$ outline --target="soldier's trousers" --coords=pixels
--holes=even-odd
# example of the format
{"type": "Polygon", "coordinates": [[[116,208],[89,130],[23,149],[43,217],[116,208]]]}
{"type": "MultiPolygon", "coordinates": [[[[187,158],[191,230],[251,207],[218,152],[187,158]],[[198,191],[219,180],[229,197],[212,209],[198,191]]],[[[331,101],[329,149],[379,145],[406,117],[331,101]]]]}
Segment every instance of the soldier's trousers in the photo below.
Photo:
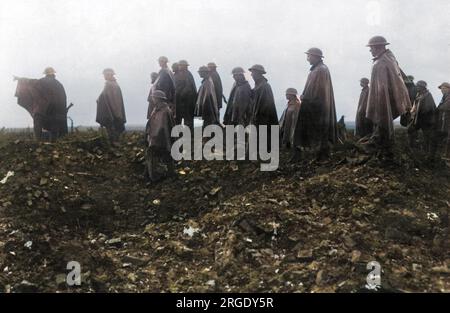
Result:
{"type": "Polygon", "coordinates": [[[44,125],[44,121],[43,117],[39,116],[35,116],[33,119],[33,127],[35,138],[37,141],[41,141],[42,139],[42,133],[44,125]]]}
{"type": "Polygon", "coordinates": [[[446,132],[436,131],[434,131],[432,135],[431,141],[430,154],[432,158],[434,158],[438,152],[438,150],[443,150],[444,154],[447,158],[450,158],[450,134],[446,132]]]}
{"type": "Polygon", "coordinates": [[[124,132],[125,128],[123,123],[116,121],[112,123],[112,125],[107,126],[106,129],[108,136],[109,139],[111,143],[115,143],[119,141],[120,135],[124,132]]]}
{"type": "Polygon", "coordinates": [[[360,126],[359,124],[356,131],[356,136],[363,138],[373,133],[373,125],[372,121],[366,118],[365,118],[360,122],[360,126]]]}
{"type": "Polygon", "coordinates": [[[384,149],[390,150],[394,144],[394,140],[389,131],[389,130],[379,125],[374,125],[374,130],[371,137],[371,141],[372,141],[381,148],[384,149]]]}
{"type": "Polygon", "coordinates": [[[408,128],[408,132],[409,144],[411,148],[416,148],[417,146],[417,141],[419,132],[421,129],[423,134],[424,140],[424,150],[428,153],[432,152],[431,151],[431,142],[433,134],[434,133],[432,128],[418,128],[414,125],[410,125],[408,128]]]}
{"type": "Polygon", "coordinates": [[[175,174],[175,170],[174,161],[169,151],[168,151],[153,147],[148,147],[146,154],[146,170],[150,181],[154,182],[158,182],[167,177],[173,176],[175,174]]]}

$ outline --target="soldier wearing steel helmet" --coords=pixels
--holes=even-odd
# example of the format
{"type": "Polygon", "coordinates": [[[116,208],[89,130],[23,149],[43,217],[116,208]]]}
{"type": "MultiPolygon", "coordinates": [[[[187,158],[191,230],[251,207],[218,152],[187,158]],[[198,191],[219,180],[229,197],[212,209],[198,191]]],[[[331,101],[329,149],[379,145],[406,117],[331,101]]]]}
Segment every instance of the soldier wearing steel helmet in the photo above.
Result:
{"type": "Polygon", "coordinates": [[[410,112],[410,120],[408,126],[408,130],[409,144],[412,149],[417,148],[418,131],[422,130],[424,141],[424,149],[427,153],[431,153],[431,140],[434,124],[434,116],[436,108],[436,105],[432,95],[427,88],[427,84],[424,80],[419,80],[416,85],[417,94],[410,112]]]}
{"type": "Polygon", "coordinates": [[[220,110],[222,109],[224,96],[223,93],[223,88],[221,78],[218,72],[217,71],[217,67],[216,63],[212,62],[211,62],[207,64],[207,66],[209,70],[210,76],[214,84],[218,107],[219,115],[220,118],[220,110]]]}
{"type": "Polygon", "coordinates": [[[407,88],[411,104],[413,103],[416,98],[417,92],[417,87],[415,83],[414,84],[415,77],[411,75],[406,75],[408,76],[404,77],[405,84],[407,88]]]}
{"type": "Polygon", "coordinates": [[[251,113],[251,100],[252,93],[251,88],[249,83],[245,77],[245,70],[241,67],[237,67],[232,70],[232,74],[235,81],[231,90],[227,106],[224,117],[223,124],[226,125],[241,125],[245,127],[249,124],[251,113]]]}
{"type": "MultiPolygon", "coordinates": [[[[251,107],[252,111],[251,120],[251,124],[255,126],[259,131],[259,126],[267,126],[268,131],[267,140],[267,149],[271,150],[271,138],[272,126],[278,126],[279,122],[272,89],[268,81],[264,76],[266,73],[265,68],[259,64],[254,64],[249,70],[255,83],[255,86],[252,91],[252,103],[251,107]]],[[[259,134],[257,134],[258,144],[259,146],[259,134]]]]}
{"type": "Polygon", "coordinates": [[[369,95],[366,113],[366,117],[374,123],[374,131],[368,140],[364,142],[366,148],[371,152],[380,150],[387,153],[388,156],[393,155],[391,150],[394,140],[394,125],[393,121],[398,117],[406,113],[411,107],[409,95],[404,79],[405,75],[400,68],[393,52],[385,47],[389,44],[385,38],[381,36],[375,36],[369,40],[368,46],[373,57],[373,62],[369,95]]]}
{"type": "Polygon", "coordinates": [[[444,81],[439,87],[443,95],[442,99],[435,112],[435,119],[434,132],[432,138],[431,157],[433,160],[438,150],[442,149],[446,158],[450,161],[450,83],[444,81]]]}
{"type": "Polygon", "coordinates": [[[202,117],[203,123],[203,128],[204,128],[210,125],[220,125],[218,107],[214,84],[212,79],[210,76],[210,70],[205,66],[201,66],[198,71],[199,75],[202,79],[201,85],[198,92],[195,110],[195,116],[202,117]]]}
{"type": "Polygon", "coordinates": [[[20,78],[14,75],[14,80],[18,82],[16,93],[18,100],[18,104],[23,107],[29,112],[33,119],[33,124],[35,138],[39,141],[43,139],[43,129],[49,131],[50,135],[50,140],[53,141],[68,133],[67,120],[67,97],[64,87],[56,78],[56,71],[51,67],[47,67],[42,74],[46,75],[40,79],[36,79],[20,78]]]}
{"type": "Polygon", "coordinates": [[[171,67],[173,75],[175,75],[179,70],[179,65],[176,61],[175,63],[173,63],[171,67]]]}
{"type": "Polygon", "coordinates": [[[152,96],[151,98],[152,93],[156,91],[156,85],[155,83],[158,78],[158,73],[154,72],[153,71],[150,75],[151,81],[151,85],[148,97],[147,98],[148,105],[147,112],[147,120],[150,119],[150,115],[153,110],[154,106],[153,102],[152,101],[152,96]]]}
{"type": "Polygon", "coordinates": [[[367,104],[369,93],[369,79],[363,77],[360,81],[360,85],[362,88],[359,100],[357,109],[357,113],[355,121],[355,135],[360,138],[363,138],[372,134],[373,130],[373,125],[371,120],[367,119],[366,116],[367,104]]]}
{"type": "Polygon", "coordinates": [[[146,128],[147,142],[148,145],[146,153],[146,176],[154,183],[174,174],[174,162],[171,156],[171,149],[173,141],[171,135],[172,129],[175,125],[172,113],[168,105],[166,96],[163,91],[157,90],[151,95],[154,108],[151,114],[146,128]]]}
{"type": "Polygon", "coordinates": [[[194,127],[194,115],[195,105],[197,97],[197,91],[196,84],[194,78],[192,74],[188,69],[189,63],[185,60],[180,60],[178,63],[178,70],[174,76],[176,88],[176,99],[177,97],[176,106],[177,115],[176,118],[176,124],[179,125],[184,121],[184,125],[190,128],[191,132],[193,131],[194,127]]]}
{"type": "Polygon", "coordinates": [[[159,71],[157,80],[155,82],[155,90],[160,90],[164,92],[167,98],[167,101],[175,117],[176,115],[176,92],[174,76],[171,70],[169,69],[168,64],[169,60],[166,56],[162,56],[158,58],[158,62],[160,66],[160,71],[159,71]]]}
{"type": "Polygon", "coordinates": [[[105,82],[104,88],[97,100],[97,111],[96,120],[101,126],[106,128],[110,142],[114,145],[118,145],[120,136],[125,130],[126,118],[123,98],[121,89],[115,77],[115,70],[108,68],[103,71],[105,82]]]}
{"type": "Polygon", "coordinates": [[[295,130],[295,124],[297,119],[301,104],[298,94],[297,90],[294,88],[288,88],[286,91],[286,98],[288,101],[286,109],[283,112],[282,116],[280,120],[280,129],[281,145],[289,149],[293,146],[293,138],[295,130]]]}
{"type": "Polygon", "coordinates": [[[335,102],[332,82],[330,73],[328,68],[323,62],[324,55],[319,48],[311,48],[306,52],[308,61],[312,66],[303,92],[301,98],[302,103],[296,124],[296,130],[294,136],[294,153],[291,162],[300,160],[301,148],[318,148],[317,153],[317,159],[322,160],[330,157],[330,144],[334,145],[337,141],[337,132],[335,102]]]}

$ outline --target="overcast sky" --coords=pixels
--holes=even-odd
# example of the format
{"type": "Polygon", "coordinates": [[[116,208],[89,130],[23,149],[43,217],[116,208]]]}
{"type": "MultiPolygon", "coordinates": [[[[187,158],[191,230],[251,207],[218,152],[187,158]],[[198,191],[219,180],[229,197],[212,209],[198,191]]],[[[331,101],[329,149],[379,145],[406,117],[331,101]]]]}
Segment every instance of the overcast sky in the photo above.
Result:
{"type": "Polygon", "coordinates": [[[57,70],[57,77],[65,86],[69,101],[75,104],[69,115],[73,117],[76,125],[95,125],[96,100],[104,85],[102,70],[106,67],[114,68],[124,95],[128,124],[144,124],[146,120],[148,90],[150,86],[150,73],[158,70],[157,57],[165,54],[171,62],[186,58],[191,64],[190,68],[199,83],[197,68],[211,61],[216,62],[224,84],[224,91],[227,98],[233,81],[230,72],[235,65],[247,68],[256,63],[264,64],[274,92],[279,115],[285,106],[284,91],[289,87],[296,87],[301,93],[310,68],[303,51],[316,45],[324,51],[326,63],[330,69],[334,86],[338,118],[342,115],[353,121],[360,91],[359,78],[370,75],[372,61],[369,49],[364,46],[372,35],[384,35],[391,43],[391,47],[404,71],[428,82],[437,102],[442,98],[437,87],[439,83],[450,80],[450,2],[446,0],[382,0],[378,1],[356,0],[336,1],[262,0],[34,0],[0,0],[0,126],[13,127],[32,126],[32,120],[28,113],[18,105],[14,96],[16,85],[12,80],[12,75],[34,78],[41,78],[44,67],[51,66],[57,70]]]}

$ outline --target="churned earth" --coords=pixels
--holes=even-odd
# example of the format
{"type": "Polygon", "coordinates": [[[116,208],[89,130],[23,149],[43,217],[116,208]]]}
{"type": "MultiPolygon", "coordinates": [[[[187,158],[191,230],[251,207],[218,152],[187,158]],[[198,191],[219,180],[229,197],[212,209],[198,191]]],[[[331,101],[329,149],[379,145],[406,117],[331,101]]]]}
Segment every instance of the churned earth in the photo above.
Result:
{"type": "Polygon", "coordinates": [[[394,160],[389,160],[366,154],[351,141],[337,147],[329,161],[318,164],[308,156],[297,165],[287,164],[288,152],[282,152],[280,168],[273,172],[261,172],[258,162],[234,161],[187,161],[177,164],[177,176],[155,185],[148,184],[143,177],[144,144],[142,134],[134,132],[127,133],[119,147],[110,147],[101,132],[86,131],[72,134],[58,143],[36,143],[24,135],[2,134],[0,146],[0,270],[0,292],[364,292],[368,273],[367,264],[374,260],[381,265],[381,291],[396,292],[450,292],[449,220],[450,200],[450,173],[448,165],[443,161],[430,163],[422,154],[414,155],[404,146],[404,133],[399,131],[394,160]],[[77,261],[81,265],[82,286],[67,286],[66,277],[70,270],[66,268],[69,261],[77,261]]]}

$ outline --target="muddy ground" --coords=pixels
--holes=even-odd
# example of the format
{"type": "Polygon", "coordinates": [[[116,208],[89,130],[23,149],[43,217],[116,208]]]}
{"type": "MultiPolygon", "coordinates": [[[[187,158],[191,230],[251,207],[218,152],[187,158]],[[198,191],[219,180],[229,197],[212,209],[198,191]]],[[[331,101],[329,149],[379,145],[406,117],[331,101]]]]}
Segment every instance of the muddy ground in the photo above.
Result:
{"type": "Polygon", "coordinates": [[[55,144],[34,142],[24,135],[4,135],[0,147],[0,181],[10,171],[15,173],[0,184],[0,292],[361,292],[365,290],[368,261],[380,262],[382,290],[392,292],[450,292],[449,220],[450,200],[450,171],[445,161],[429,162],[422,154],[412,155],[404,146],[404,134],[398,134],[398,144],[393,161],[364,154],[351,142],[337,147],[330,161],[319,163],[308,158],[296,165],[285,164],[289,154],[283,151],[279,171],[261,172],[258,162],[214,162],[198,161],[178,163],[176,177],[155,185],[148,184],[142,176],[144,149],[141,133],[127,133],[119,148],[110,147],[100,132],[88,131],[74,134],[55,144]],[[66,284],[67,264],[75,260],[81,265],[82,285],[71,287],[66,284]]]}

